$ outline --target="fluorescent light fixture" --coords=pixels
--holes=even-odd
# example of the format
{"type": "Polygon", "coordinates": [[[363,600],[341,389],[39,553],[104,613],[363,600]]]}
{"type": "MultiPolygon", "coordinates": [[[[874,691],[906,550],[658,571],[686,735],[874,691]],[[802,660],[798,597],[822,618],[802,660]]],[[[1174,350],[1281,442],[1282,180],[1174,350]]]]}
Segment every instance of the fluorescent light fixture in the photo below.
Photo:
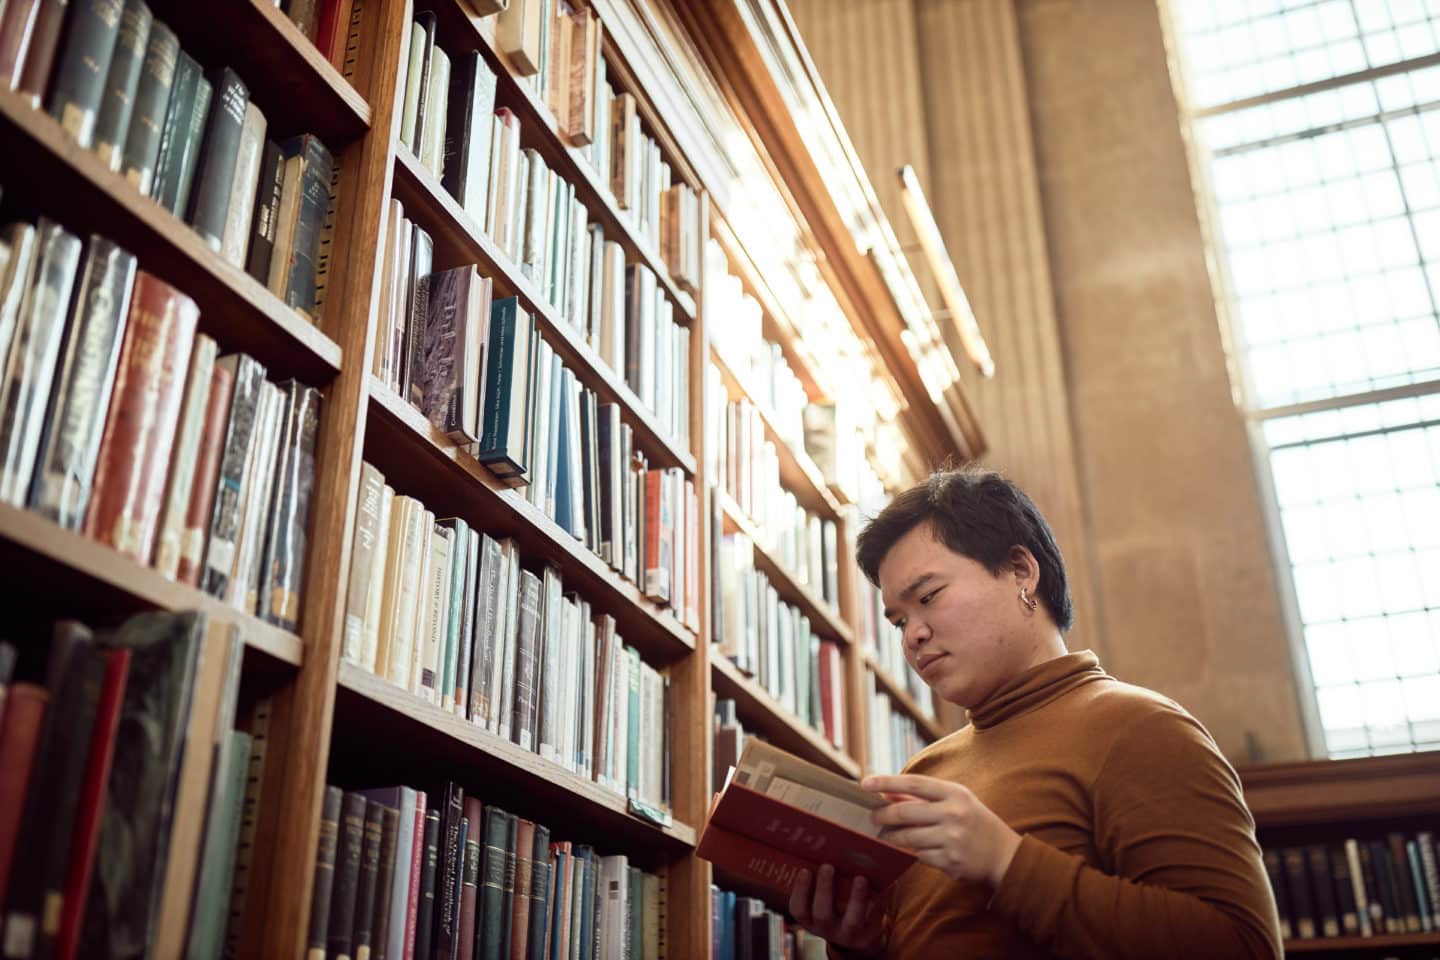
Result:
{"type": "Polygon", "coordinates": [[[994,363],[944,243],[943,239],[913,168],[907,164],[899,172],[904,206],[914,227],[927,261],[939,287],[940,295],[968,356],[982,375],[988,378],[994,375],[994,363]]]}

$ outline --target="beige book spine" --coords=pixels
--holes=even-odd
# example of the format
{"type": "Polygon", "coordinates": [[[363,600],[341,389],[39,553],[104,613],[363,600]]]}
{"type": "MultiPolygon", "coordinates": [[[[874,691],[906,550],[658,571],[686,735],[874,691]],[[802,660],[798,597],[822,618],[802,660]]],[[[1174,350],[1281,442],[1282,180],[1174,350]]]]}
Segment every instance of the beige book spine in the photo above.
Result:
{"type": "Polygon", "coordinates": [[[387,484],[381,493],[380,518],[377,527],[377,538],[371,560],[372,565],[370,585],[365,608],[359,659],[360,666],[373,673],[378,673],[378,642],[385,590],[384,579],[388,568],[389,554],[395,542],[391,538],[392,513],[395,496],[393,488],[387,484]]]}
{"type": "Polygon", "coordinates": [[[155,553],[154,567],[166,578],[174,580],[177,576],[188,508],[196,472],[196,463],[208,410],[210,391],[218,350],[216,342],[208,336],[202,334],[196,336],[186,385],[177,440],[172,456],[169,481],[155,553]]]}

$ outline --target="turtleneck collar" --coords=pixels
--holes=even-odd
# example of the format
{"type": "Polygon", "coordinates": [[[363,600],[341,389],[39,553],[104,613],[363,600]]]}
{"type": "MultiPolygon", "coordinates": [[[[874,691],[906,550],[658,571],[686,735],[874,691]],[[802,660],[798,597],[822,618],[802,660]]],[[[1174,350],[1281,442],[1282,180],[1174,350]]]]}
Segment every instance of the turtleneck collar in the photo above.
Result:
{"type": "Polygon", "coordinates": [[[1019,674],[1004,685],[985,701],[968,711],[969,720],[977,732],[1029,712],[1084,684],[1106,676],[1093,652],[1087,650],[1072,653],[1043,662],[1019,674]]]}

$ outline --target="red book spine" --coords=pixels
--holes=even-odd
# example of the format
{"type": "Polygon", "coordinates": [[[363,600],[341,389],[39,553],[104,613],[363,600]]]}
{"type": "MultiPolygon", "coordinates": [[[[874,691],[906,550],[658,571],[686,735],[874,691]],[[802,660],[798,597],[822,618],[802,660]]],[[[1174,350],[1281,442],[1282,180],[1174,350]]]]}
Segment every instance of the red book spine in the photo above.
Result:
{"type": "Polygon", "coordinates": [[[39,0],[39,7],[28,49],[24,56],[20,79],[17,88],[31,97],[32,101],[38,106],[42,99],[50,76],[63,25],[70,0],[39,0]]]}
{"type": "Polygon", "coordinates": [[[340,0],[323,0],[319,17],[315,41],[316,48],[328,59],[333,61],[340,14],[340,0]]]}
{"type": "Polygon", "coordinates": [[[464,800],[464,817],[468,823],[466,849],[462,854],[467,858],[463,876],[459,917],[458,960],[473,960],[474,956],[478,886],[478,859],[484,844],[481,834],[483,829],[483,807],[479,798],[467,795],[464,800]]]}
{"type": "Polygon", "coordinates": [[[427,794],[417,791],[417,799],[412,850],[412,859],[409,880],[404,960],[415,960],[415,945],[418,922],[418,915],[421,867],[424,853],[424,830],[427,794]]]}
{"type": "Polygon", "coordinates": [[[108,651],[106,674],[98,703],[84,780],[82,786],[63,893],[61,918],[52,956],[60,960],[73,960],[76,954],[99,834],[106,789],[110,774],[131,654],[129,648],[108,651]]]}
{"type": "Polygon", "coordinates": [[[644,542],[642,546],[641,579],[644,595],[660,603],[668,601],[670,593],[665,558],[662,552],[663,531],[662,502],[666,480],[663,469],[646,470],[643,476],[644,528],[644,542]]]}
{"type": "Polygon", "coordinates": [[[146,565],[154,547],[171,454],[183,396],[185,375],[200,311],[192,299],[143,270],[137,275],[121,357],[97,463],[93,496],[86,520],[85,533],[146,565]]]}
{"type": "Polygon", "coordinates": [[[181,539],[181,555],[177,573],[177,581],[198,586],[204,559],[204,550],[213,507],[235,374],[228,367],[217,364],[213,372],[200,447],[197,452],[194,478],[181,539]]]}
{"type": "Polygon", "coordinates": [[[38,6],[37,0],[12,0],[5,7],[0,20],[0,86],[7,90],[17,89],[21,80],[21,73],[34,28],[38,6]]]}
{"type": "Polygon", "coordinates": [[[31,770],[49,693],[42,687],[26,682],[9,686],[3,726],[0,730],[0,903],[4,903],[31,770]]]}

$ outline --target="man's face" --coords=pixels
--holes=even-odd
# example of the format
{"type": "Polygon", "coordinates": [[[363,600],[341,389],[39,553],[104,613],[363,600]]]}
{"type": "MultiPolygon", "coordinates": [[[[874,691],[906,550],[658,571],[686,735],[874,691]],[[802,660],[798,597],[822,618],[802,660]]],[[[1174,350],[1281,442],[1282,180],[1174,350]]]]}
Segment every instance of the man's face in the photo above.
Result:
{"type": "Polygon", "coordinates": [[[1017,670],[1018,643],[1011,642],[1024,631],[1017,586],[1008,570],[995,577],[980,563],[953,551],[935,538],[929,524],[920,524],[898,540],[880,563],[878,574],[887,619],[900,628],[906,659],[927,684],[947,701],[968,708],[981,703],[1017,670]]]}

